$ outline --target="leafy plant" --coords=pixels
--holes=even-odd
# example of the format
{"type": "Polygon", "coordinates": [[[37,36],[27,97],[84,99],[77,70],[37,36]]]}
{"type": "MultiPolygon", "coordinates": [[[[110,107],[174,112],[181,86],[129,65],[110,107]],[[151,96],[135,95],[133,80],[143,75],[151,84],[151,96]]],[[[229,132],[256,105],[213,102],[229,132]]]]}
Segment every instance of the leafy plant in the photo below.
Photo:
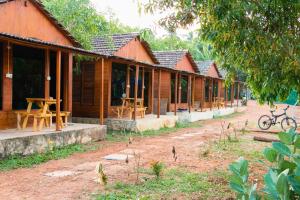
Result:
{"type": "Polygon", "coordinates": [[[151,168],[153,172],[156,177],[156,178],[160,178],[164,167],[164,164],[161,162],[157,161],[153,161],[151,164],[151,168]]]}
{"type": "Polygon", "coordinates": [[[262,194],[258,195],[256,191],[256,184],[249,186],[247,182],[248,182],[248,162],[242,158],[230,165],[229,169],[232,173],[230,180],[230,186],[237,194],[238,199],[260,199],[263,194],[267,199],[280,199],[284,200],[293,199],[300,199],[300,156],[299,152],[300,146],[300,135],[296,133],[292,128],[289,132],[282,132],[278,134],[280,142],[273,142],[272,147],[268,147],[264,149],[263,153],[265,157],[271,164],[267,173],[264,177],[264,189],[258,193],[262,194]]]}

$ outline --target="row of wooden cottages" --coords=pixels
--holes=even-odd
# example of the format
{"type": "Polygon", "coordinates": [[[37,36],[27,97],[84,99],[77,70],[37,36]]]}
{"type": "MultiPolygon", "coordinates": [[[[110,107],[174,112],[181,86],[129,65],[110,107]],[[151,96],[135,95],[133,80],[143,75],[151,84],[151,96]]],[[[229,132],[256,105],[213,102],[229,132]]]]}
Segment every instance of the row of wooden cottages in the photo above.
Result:
{"type": "MultiPolygon", "coordinates": [[[[210,61],[204,62],[195,62],[188,51],[153,52],[146,41],[142,40],[138,33],[119,34],[107,37],[97,37],[92,41],[93,51],[85,50],[71,35],[43,6],[38,0],[0,0],[0,11],[1,15],[0,26],[0,129],[16,127],[16,116],[14,111],[26,109],[26,98],[31,97],[47,98],[52,97],[57,100],[56,112],[58,116],[61,110],[70,111],[73,117],[82,118],[98,118],[102,125],[106,118],[115,117],[114,109],[121,104],[121,98],[125,95],[135,99],[142,98],[147,109],[147,113],[155,113],[158,117],[162,114],[187,110],[192,111],[197,103],[199,109],[212,108],[213,97],[223,97],[232,104],[234,99],[240,98],[239,83],[235,84],[235,90],[227,89],[224,83],[224,71],[218,69],[215,63],[210,61]],[[76,55],[84,55],[86,59],[77,59],[76,55]]],[[[60,130],[61,128],[58,123],[55,129],[60,130]]],[[[133,119],[138,117],[135,111],[133,119]]]]}

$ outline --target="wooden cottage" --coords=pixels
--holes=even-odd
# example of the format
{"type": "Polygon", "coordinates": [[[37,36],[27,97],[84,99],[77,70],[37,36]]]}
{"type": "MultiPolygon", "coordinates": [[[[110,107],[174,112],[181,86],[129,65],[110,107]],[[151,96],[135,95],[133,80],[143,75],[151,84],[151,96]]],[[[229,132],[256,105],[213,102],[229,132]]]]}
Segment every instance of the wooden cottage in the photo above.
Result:
{"type": "MultiPolygon", "coordinates": [[[[103,123],[104,118],[123,117],[123,112],[121,117],[119,108],[122,106],[122,99],[126,98],[133,101],[134,105],[134,110],[137,111],[137,101],[141,100],[143,105],[146,109],[146,113],[153,113],[154,80],[155,66],[158,62],[147,43],[141,39],[138,33],[128,33],[126,34],[115,34],[110,36],[94,38],[92,43],[94,52],[100,54],[105,54],[107,58],[100,60],[85,61],[80,63],[80,68],[77,74],[74,74],[73,89],[73,116],[77,118],[99,118],[101,123],[103,123]]],[[[134,112],[133,118],[134,120],[140,112],[134,112]]]]}
{"type": "Polygon", "coordinates": [[[197,80],[201,80],[201,75],[200,75],[196,64],[193,59],[191,55],[188,51],[155,51],[154,54],[158,60],[161,67],[166,67],[161,73],[161,107],[161,113],[172,112],[176,114],[177,110],[182,111],[187,110],[191,111],[191,110],[195,105],[195,97],[200,96],[196,93],[202,93],[196,90],[199,86],[197,80]]]}
{"type": "MultiPolygon", "coordinates": [[[[72,112],[72,73],[73,53],[81,53],[91,55],[96,54],[80,49],[80,45],[63,27],[63,26],[48,13],[40,2],[36,0],[0,0],[0,11],[1,15],[0,26],[0,129],[4,129],[12,127],[16,127],[16,116],[15,111],[22,110],[26,110],[27,105],[26,98],[48,98],[52,97],[57,100],[56,113],[60,117],[60,110],[72,112]]],[[[61,130],[60,124],[57,122],[56,129],[61,130]]]]}
{"type": "Polygon", "coordinates": [[[242,84],[238,81],[235,81],[230,87],[226,87],[225,82],[226,75],[226,71],[222,69],[219,69],[215,62],[213,61],[196,61],[197,65],[201,75],[206,76],[203,80],[203,97],[205,98],[202,98],[203,103],[203,108],[208,108],[212,109],[214,107],[224,106],[225,107],[229,105],[232,106],[234,102],[234,99],[239,100],[241,96],[240,93],[240,84],[242,84]],[[222,102],[221,104],[219,103],[222,102]]]}

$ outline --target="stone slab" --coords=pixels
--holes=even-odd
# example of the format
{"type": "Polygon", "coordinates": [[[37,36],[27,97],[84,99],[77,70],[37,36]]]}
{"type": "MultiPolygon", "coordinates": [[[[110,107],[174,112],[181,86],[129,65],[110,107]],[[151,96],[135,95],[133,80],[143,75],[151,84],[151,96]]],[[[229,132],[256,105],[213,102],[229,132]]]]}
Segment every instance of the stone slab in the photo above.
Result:
{"type": "Polygon", "coordinates": [[[179,136],[176,136],[172,137],[172,139],[185,139],[185,137],[179,136]]]}
{"type": "Polygon", "coordinates": [[[109,155],[108,155],[104,157],[103,158],[107,160],[113,160],[120,161],[124,161],[128,158],[126,157],[131,158],[133,157],[133,155],[119,154],[111,154],[109,155]]]}
{"type": "Polygon", "coordinates": [[[59,177],[63,177],[70,176],[78,174],[78,172],[70,171],[65,171],[61,170],[63,171],[55,171],[44,174],[45,176],[58,178],[59,177]]]}

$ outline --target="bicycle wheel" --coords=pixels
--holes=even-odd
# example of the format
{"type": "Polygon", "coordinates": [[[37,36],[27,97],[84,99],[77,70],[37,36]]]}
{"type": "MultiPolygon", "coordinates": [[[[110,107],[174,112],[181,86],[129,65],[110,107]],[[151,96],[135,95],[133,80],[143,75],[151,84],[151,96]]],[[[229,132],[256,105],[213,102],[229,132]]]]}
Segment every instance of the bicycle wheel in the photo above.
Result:
{"type": "Polygon", "coordinates": [[[259,125],[260,129],[265,130],[269,129],[271,127],[272,123],[272,119],[271,117],[267,115],[264,115],[260,117],[258,121],[258,127],[259,125]]]}
{"type": "Polygon", "coordinates": [[[297,124],[296,122],[293,118],[287,117],[283,119],[282,118],[281,125],[281,126],[284,131],[288,131],[288,130],[292,129],[296,130],[297,128],[297,124]]]}

